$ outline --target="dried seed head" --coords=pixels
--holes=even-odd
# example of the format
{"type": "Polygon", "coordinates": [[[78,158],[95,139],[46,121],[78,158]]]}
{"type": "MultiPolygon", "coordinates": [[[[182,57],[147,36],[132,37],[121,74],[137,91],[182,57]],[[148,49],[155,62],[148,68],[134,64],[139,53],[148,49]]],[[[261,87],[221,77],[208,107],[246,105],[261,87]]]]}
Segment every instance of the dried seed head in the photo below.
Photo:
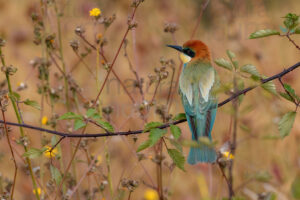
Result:
{"type": "Polygon", "coordinates": [[[6,43],[6,41],[4,39],[0,38],[0,47],[4,47],[6,43]]]}
{"type": "Polygon", "coordinates": [[[83,35],[85,32],[84,28],[80,26],[77,26],[75,29],[75,34],[79,35],[83,35]]]}
{"type": "Polygon", "coordinates": [[[178,27],[176,23],[165,23],[164,28],[164,32],[169,33],[167,32],[171,33],[175,33],[178,29],[178,27]]]}
{"type": "Polygon", "coordinates": [[[1,71],[5,73],[6,74],[10,75],[14,75],[17,71],[17,68],[12,66],[13,65],[8,65],[10,66],[3,66],[1,67],[1,71]]]}
{"type": "Polygon", "coordinates": [[[79,41],[77,40],[71,40],[70,43],[70,45],[74,51],[77,51],[79,47],[79,41]]]}

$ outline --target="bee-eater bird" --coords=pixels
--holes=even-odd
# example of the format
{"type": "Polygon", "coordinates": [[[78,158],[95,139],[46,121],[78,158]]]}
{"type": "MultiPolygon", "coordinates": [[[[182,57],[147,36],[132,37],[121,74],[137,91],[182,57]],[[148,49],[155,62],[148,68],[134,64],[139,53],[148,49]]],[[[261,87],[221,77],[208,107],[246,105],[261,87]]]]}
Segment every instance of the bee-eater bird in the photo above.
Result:
{"type": "MultiPolygon", "coordinates": [[[[181,46],[167,45],[167,46],[175,49],[180,52],[180,58],[183,63],[183,69],[180,75],[179,84],[179,91],[186,116],[192,135],[192,140],[198,141],[199,137],[207,137],[211,142],[211,133],[215,119],[217,110],[217,99],[214,91],[218,86],[218,78],[215,69],[212,67],[210,55],[208,47],[201,41],[197,40],[189,40],[181,46]]],[[[212,163],[216,161],[217,156],[213,147],[209,145],[199,144],[199,147],[191,147],[188,157],[188,164],[195,164],[199,162],[203,162],[212,163]]]]}

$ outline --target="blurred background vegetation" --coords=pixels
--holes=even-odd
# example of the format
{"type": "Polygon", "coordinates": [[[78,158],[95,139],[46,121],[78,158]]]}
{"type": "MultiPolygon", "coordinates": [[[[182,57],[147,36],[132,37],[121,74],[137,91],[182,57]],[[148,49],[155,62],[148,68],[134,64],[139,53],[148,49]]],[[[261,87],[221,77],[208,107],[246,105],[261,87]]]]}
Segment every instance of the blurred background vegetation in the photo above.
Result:
{"type": "MultiPolygon", "coordinates": [[[[237,195],[246,199],[258,199],[257,194],[272,192],[280,199],[292,199],[291,186],[296,177],[300,175],[300,126],[298,114],[291,134],[283,139],[278,138],[277,123],[282,115],[293,108],[293,104],[258,88],[246,94],[240,108],[237,152],[235,156],[234,185],[237,195]]],[[[298,0],[211,0],[205,10],[195,38],[204,41],[210,48],[213,59],[225,57],[227,48],[236,53],[240,64],[254,64],[260,73],[269,76],[277,73],[299,61],[299,52],[287,39],[275,36],[256,40],[249,40],[249,35],[256,30],[267,28],[279,29],[283,16],[290,12],[299,14],[300,5],[298,0]]],[[[12,0],[8,1],[0,0],[0,34],[7,42],[3,52],[7,63],[17,67],[18,71],[11,79],[14,90],[25,84],[26,88],[19,91],[22,100],[29,99],[37,101],[43,107],[42,112],[21,104],[22,115],[25,123],[51,128],[51,121],[56,114],[61,115],[67,111],[63,91],[63,79],[57,75],[59,72],[53,63],[50,67],[50,87],[59,97],[52,108],[49,97],[42,98],[38,91],[41,81],[38,77],[38,70],[32,66],[35,58],[45,56],[45,51],[41,45],[34,44],[34,24],[31,18],[33,12],[41,16],[42,6],[40,1],[28,0],[24,1],[12,0]],[[40,122],[43,116],[48,118],[48,123],[44,125],[40,122]]],[[[84,98],[78,97],[79,107],[73,104],[70,109],[74,112],[84,112],[84,106],[98,94],[95,78],[96,56],[95,52],[91,52],[84,58],[94,75],[92,75],[78,58],[70,46],[70,40],[79,40],[79,52],[86,52],[87,45],[73,32],[79,26],[85,29],[85,37],[94,44],[99,33],[106,42],[104,52],[109,61],[112,61],[127,27],[127,19],[132,10],[130,0],[82,0],[72,1],[57,1],[58,10],[64,10],[61,19],[63,52],[67,73],[73,68],[72,77],[78,85],[84,98]],[[88,12],[95,7],[101,8],[102,16],[110,17],[115,14],[116,18],[106,31],[103,25],[97,24],[88,12]]],[[[179,61],[176,54],[164,45],[169,44],[182,44],[189,39],[198,17],[202,0],[145,0],[138,9],[135,17],[138,27],[130,31],[127,37],[127,53],[139,76],[144,79],[145,98],[149,103],[155,90],[155,84],[149,85],[149,75],[155,74],[154,69],[161,66],[160,62],[161,58],[175,60],[176,77],[179,67],[179,61]],[[174,34],[167,33],[163,30],[173,22],[178,29],[174,34]]],[[[88,167],[87,157],[101,153],[92,175],[106,186],[103,193],[96,193],[97,199],[112,199],[105,183],[107,172],[104,146],[107,145],[110,156],[110,166],[113,186],[116,196],[120,178],[125,178],[139,182],[139,186],[132,194],[132,199],[143,199],[151,184],[143,166],[155,182],[156,178],[154,152],[150,149],[142,152],[144,158],[140,162],[135,152],[139,144],[146,140],[147,134],[143,135],[84,140],[75,160],[77,182],[88,167]]],[[[185,165],[186,172],[170,168],[171,159],[165,158],[163,176],[163,183],[168,199],[181,200],[206,199],[220,199],[227,196],[227,187],[218,166],[205,164],[193,166],[185,165]]],[[[131,71],[123,47],[114,68],[136,101],[134,106],[112,73],[100,99],[101,108],[112,108],[112,113],[105,117],[114,127],[115,131],[122,131],[143,129],[144,123],[139,111],[143,102],[137,88],[132,85],[135,76],[131,71]]],[[[17,144],[19,133],[17,127],[12,127],[11,136],[19,168],[14,199],[34,199],[31,181],[25,169],[22,146],[17,144]]],[[[212,135],[219,149],[230,137],[231,117],[231,105],[228,104],[219,109],[212,135]]],[[[3,195],[13,178],[13,164],[5,137],[1,132],[0,159],[0,191],[3,195]]],[[[156,111],[158,107],[166,104],[171,73],[167,77],[158,88],[154,106],[149,110],[148,121],[161,121],[156,111]]],[[[42,188],[51,192],[48,186],[51,176],[47,168],[51,159],[41,157],[32,160],[34,169],[44,168],[45,175],[37,175],[42,188]]],[[[30,143],[30,147],[41,148],[50,141],[52,136],[36,131],[26,130],[30,143]]],[[[57,34],[57,22],[53,6],[51,4],[44,17],[45,28],[48,35],[57,34]]],[[[70,159],[72,149],[78,139],[68,139],[61,142],[62,153],[62,161],[66,167],[70,159]]],[[[293,86],[299,95],[300,91],[299,70],[284,77],[283,81],[293,86]]],[[[170,112],[173,116],[184,111],[175,87],[170,112]]],[[[98,186],[91,177],[82,183],[78,191],[82,199],[88,199],[85,191],[98,186]]],[[[231,74],[224,69],[216,67],[222,83],[226,84],[232,79],[231,74]]],[[[70,130],[70,122],[58,121],[55,129],[66,132],[70,130]]],[[[191,139],[187,123],[181,123],[182,138],[191,139]]],[[[17,122],[10,105],[6,113],[8,121],[17,122]]],[[[103,63],[98,75],[101,84],[107,72],[103,63]]],[[[89,126],[86,131],[90,133],[102,132],[97,127],[89,126]]],[[[300,37],[292,36],[296,43],[300,44],[300,37]]],[[[220,94],[219,100],[225,99],[228,95],[220,94]]],[[[5,81],[4,73],[0,75],[0,81],[5,81]]],[[[57,47],[59,42],[56,37],[53,42],[57,47]]],[[[184,147],[184,156],[188,154],[188,148],[184,147]]],[[[278,90],[283,91],[279,84],[275,81],[278,90]]],[[[128,191],[125,184],[120,190],[128,191]]],[[[68,185],[72,186],[70,177],[68,185]]]]}

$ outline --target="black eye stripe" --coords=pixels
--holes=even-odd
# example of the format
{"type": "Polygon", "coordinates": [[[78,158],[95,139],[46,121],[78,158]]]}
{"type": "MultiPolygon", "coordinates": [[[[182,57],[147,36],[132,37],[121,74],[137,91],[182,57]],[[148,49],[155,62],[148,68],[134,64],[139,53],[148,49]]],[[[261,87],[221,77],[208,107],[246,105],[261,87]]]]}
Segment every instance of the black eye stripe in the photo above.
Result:
{"type": "Polygon", "coordinates": [[[195,56],[195,52],[189,48],[184,48],[183,51],[183,53],[191,57],[194,57],[195,56]]]}

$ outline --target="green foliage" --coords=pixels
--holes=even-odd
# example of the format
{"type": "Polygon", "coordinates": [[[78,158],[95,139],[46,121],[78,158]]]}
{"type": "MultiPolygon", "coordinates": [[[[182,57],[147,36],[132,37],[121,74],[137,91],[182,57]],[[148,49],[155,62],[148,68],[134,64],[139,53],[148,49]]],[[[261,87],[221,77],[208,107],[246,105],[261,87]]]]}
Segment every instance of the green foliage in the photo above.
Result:
{"type": "Polygon", "coordinates": [[[150,147],[151,143],[151,140],[147,139],[149,140],[147,140],[140,145],[137,150],[137,152],[139,152],[149,147],[150,147]]]}
{"type": "Polygon", "coordinates": [[[231,52],[233,51],[227,50],[226,52],[228,57],[232,60],[236,57],[235,53],[231,52]]]}
{"type": "Polygon", "coordinates": [[[289,135],[290,132],[293,126],[295,120],[296,114],[296,112],[292,111],[287,113],[286,113],[282,118],[279,123],[279,128],[280,136],[283,138],[289,135]]]}
{"type": "Polygon", "coordinates": [[[86,126],[86,123],[81,119],[75,119],[74,124],[74,130],[77,130],[86,126]]]}
{"type": "Polygon", "coordinates": [[[250,64],[245,64],[247,65],[243,65],[240,69],[240,71],[251,75],[256,77],[260,77],[260,75],[255,66],[250,64]]]}
{"type": "Polygon", "coordinates": [[[177,167],[184,171],[185,171],[184,166],[185,162],[185,158],[180,151],[179,151],[175,149],[168,149],[168,153],[171,158],[177,167]]]}
{"type": "Polygon", "coordinates": [[[185,120],[186,118],[186,114],[184,113],[180,113],[176,115],[173,119],[175,121],[181,120],[185,120]]]}
{"type": "Polygon", "coordinates": [[[291,186],[291,190],[292,196],[296,199],[300,199],[300,176],[298,176],[300,175],[296,176],[291,186]]]}
{"type": "Polygon", "coordinates": [[[295,90],[288,84],[284,84],[284,87],[287,92],[289,92],[289,93],[293,99],[297,101],[297,102],[300,101],[300,97],[296,95],[295,90]]]}
{"type": "Polygon", "coordinates": [[[76,114],[72,112],[68,112],[64,114],[57,119],[60,120],[65,120],[74,119],[78,119],[83,120],[83,116],[76,114]]]}
{"type": "Polygon", "coordinates": [[[174,125],[170,125],[170,129],[172,134],[176,140],[181,136],[181,130],[178,126],[174,125]]]}
{"type": "Polygon", "coordinates": [[[219,58],[221,59],[217,59],[213,61],[219,66],[229,70],[232,71],[232,67],[231,63],[223,58],[219,58]]]}
{"type": "Polygon", "coordinates": [[[267,91],[275,95],[277,95],[276,87],[273,81],[268,81],[270,82],[267,82],[261,85],[262,88],[267,91]]]}
{"type": "Polygon", "coordinates": [[[44,151],[45,152],[47,149],[45,148],[40,149],[34,148],[30,148],[28,151],[23,154],[23,157],[27,157],[31,159],[36,158],[42,155],[44,151]]]}
{"type": "Polygon", "coordinates": [[[294,102],[292,98],[290,97],[291,96],[286,93],[279,92],[281,93],[278,94],[281,94],[279,95],[289,101],[294,102]]]}
{"type": "Polygon", "coordinates": [[[114,129],[112,125],[108,122],[107,122],[99,119],[95,121],[103,128],[109,132],[114,132],[114,129]]]}
{"type": "Polygon", "coordinates": [[[50,167],[50,171],[52,179],[56,182],[56,185],[59,185],[62,179],[62,176],[60,172],[56,167],[51,164],[50,167]]]}
{"type": "Polygon", "coordinates": [[[165,129],[154,128],[150,130],[150,134],[148,136],[148,140],[144,142],[138,147],[137,152],[139,152],[149,147],[151,147],[155,145],[159,140],[160,139],[167,133],[167,130],[165,129]]]}
{"type": "Polygon", "coordinates": [[[293,13],[289,13],[283,18],[285,18],[284,22],[283,22],[285,26],[289,31],[292,30],[298,26],[299,22],[299,16],[293,13]]]}
{"type": "Polygon", "coordinates": [[[167,138],[172,145],[178,150],[181,152],[183,151],[181,144],[176,140],[168,138],[167,138]]]}
{"type": "Polygon", "coordinates": [[[93,108],[89,108],[86,113],[86,115],[88,118],[93,117],[96,113],[97,115],[97,111],[93,108]]]}
{"type": "Polygon", "coordinates": [[[272,177],[269,172],[265,171],[259,171],[261,172],[257,172],[255,175],[255,180],[261,182],[269,182],[272,177]]]}
{"type": "Polygon", "coordinates": [[[150,131],[149,130],[163,125],[163,123],[161,122],[150,122],[146,124],[144,130],[144,132],[150,131]]]}
{"type": "Polygon", "coordinates": [[[259,38],[266,37],[274,35],[280,35],[280,32],[276,30],[266,29],[262,30],[260,30],[255,32],[251,34],[249,38],[252,39],[254,39],[259,38]]]}
{"type": "Polygon", "coordinates": [[[24,102],[24,104],[30,106],[39,110],[41,109],[38,103],[37,102],[32,100],[26,99],[24,102]]]}
{"type": "Polygon", "coordinates": [[[155,128],[150,130],[149,139],[151,141],[150,146],[154,146],[159,140],[161,138],[167,133],[167,130],[165,129],[161,129],[155,128]]]}
{"type": "Polygon", "coordinates": [[[10,98],[14,101],[20,101],[20,96],[17,92],[13,92],[10,94],[11,93],[8,94],[10,98]]]}

